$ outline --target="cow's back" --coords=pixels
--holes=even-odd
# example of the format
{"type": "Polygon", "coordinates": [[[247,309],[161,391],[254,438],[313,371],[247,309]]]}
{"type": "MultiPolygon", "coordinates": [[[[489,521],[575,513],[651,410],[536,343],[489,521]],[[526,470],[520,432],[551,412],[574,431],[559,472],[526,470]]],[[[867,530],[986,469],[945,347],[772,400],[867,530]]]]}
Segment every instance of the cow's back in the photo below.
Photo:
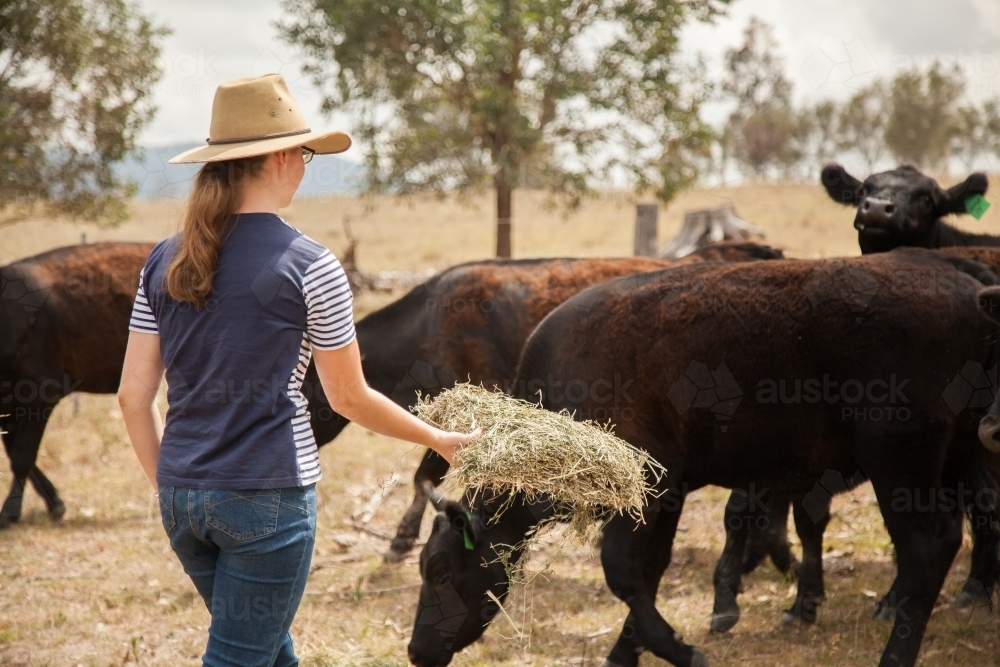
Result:
{"type": "MultiPolygon", "coordinates": [[[[943,398],[947,386],[970,360],[984,361],[990,357],[994,333],[978,312],[975,295],[983,285],[946,262],[911,256],[874,256],[841,260],[787,260],[739,265],[717,264],[675,268],[611,281],[569,299],[544,320],[526,344],[518,380],[575,379],[592,390],[599,381],[625,390],[612,396],[618,415],[609,415],[621,436],[655,448],[672,442],[664,464],[687,467],[691,483],[727,484],[758,465],[757,479],[767,479],[769,459],[795,460],[802,479],[768,479],[773,488],[799,490],[796,485],[821,476],[826,468],[852,474],[847,441],[862,430],[956,426],[975,438],[975,421],[964,412],[960,423],[943,398]],[[907,424],[876,423],[860,412],[847,419],[844,408],[889,407],[882,395],[907,410],[907,424]],[[826,399],[823,382],[852,383],[846,393],[826,399]],[[868,391],[869,384],[879,402],[854,401],[858,385],[868,391]],[[801,387],[807,379],[818,383],[819,397],[812,401],[801,387]],[[813,445],[804,449],[801,439],[812,439],[813,445]]],[[[601,406],[602,389],[576,402],[564,386],[546,407],[576,409],[585,417],[601,406]]]]}
{"type": "Polygon", "coordinates": [[[60,374],[67,390],[106,393],[117,391],[128,335],[128,323],[140,273],[153,244],[108,242],[60,248],[1,267],[3,316],[10,324],[0,336],[0,358],[6,373],[21,377],[31,377],[35,374],[60,374]]]}

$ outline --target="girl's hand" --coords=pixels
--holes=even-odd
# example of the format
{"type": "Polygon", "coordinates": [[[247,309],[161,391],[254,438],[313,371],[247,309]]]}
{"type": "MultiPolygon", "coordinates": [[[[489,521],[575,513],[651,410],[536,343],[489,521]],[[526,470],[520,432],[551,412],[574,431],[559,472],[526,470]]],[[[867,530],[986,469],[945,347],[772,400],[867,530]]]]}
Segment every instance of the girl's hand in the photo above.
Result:
{"type": "Polygon", "coordinates": [[[432,448],[447,461],[449,465],[453,464],[454,453],[462,446],[482,434],[481,426],[470,433],[463,433],[452,431],[439,431],[440,434],[437,442],[432,448]]]}

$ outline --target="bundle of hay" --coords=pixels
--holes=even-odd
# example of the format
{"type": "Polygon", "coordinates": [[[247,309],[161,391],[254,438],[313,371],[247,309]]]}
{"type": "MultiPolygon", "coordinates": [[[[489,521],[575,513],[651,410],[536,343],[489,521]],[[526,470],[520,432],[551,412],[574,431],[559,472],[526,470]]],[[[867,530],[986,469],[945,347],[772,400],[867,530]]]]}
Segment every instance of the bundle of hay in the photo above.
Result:
{"type": "Polygon", "coordinates": [[[443,429],[468,432],[482,426],[483,434],[458,450],[448,477],[465,486],[521,493],[530,501],[546,495],[560,510],[560,519],[568,519],[581,537],[616,513],[628,513],[641,521],[646,495],[655,493],[647,481],[647,470],[655,484],[665,470],[645,452],[616,437],[610,430],[611,425],[590,421],[575,421],[568,411],[552,412],[531,403],[515,399],[499,391],[491,392],[479,386],[461,383],[434,398],[420,397],[412,410],[424,421],[443,429]]]}

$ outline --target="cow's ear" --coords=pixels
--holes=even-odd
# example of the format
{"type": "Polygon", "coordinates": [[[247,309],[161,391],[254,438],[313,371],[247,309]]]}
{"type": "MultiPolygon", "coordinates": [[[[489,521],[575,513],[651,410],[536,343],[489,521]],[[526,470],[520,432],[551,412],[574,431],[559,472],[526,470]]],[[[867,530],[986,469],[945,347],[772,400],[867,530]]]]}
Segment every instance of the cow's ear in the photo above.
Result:
{"type": "Polygon", "coordinates": [[[1000,287],[990,287],[979,292],[977,296],[978,306],[981,313],[995,323],[1000,324],[1000,287]]]}
{"type": "Polygon", "coordinates": [[[980,172],[975,172],[964,181],[945,190],[945,196],[940,213],[941,215],[950,214],[964,214],[968,212],[966,203],[967,199],[985,194],[989,186],[987,174],[980,172]]]}
{"type": "Polygon", "coordinates": [[[471,550],[475,544],[475,532],[473,528],[473,524],[471,511],[463,505],[451,500],[447,500],[444,511],[450,525],[462,535],[463,542],[466,548],[471,550]]]}
{"type": "Polygon", "coordinates": [[[851,175],[839,164],[832,163],[824,166],[821,172],[821,181],[829,196],[835,201],[842,204],[855,206],[859,204],[862,182],[851,175]]]}

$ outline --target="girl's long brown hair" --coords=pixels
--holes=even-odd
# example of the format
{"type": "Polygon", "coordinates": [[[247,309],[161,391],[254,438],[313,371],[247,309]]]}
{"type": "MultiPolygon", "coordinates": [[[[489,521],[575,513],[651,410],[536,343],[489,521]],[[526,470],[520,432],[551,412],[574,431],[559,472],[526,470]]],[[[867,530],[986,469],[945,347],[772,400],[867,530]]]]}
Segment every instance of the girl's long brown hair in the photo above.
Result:
{"type": "Polygon", "coordinates": [[[199,310],[206,305],[218,261],[221,245],[231,216],[241,205],[247,181],[260,173],[267,159],[267,155],[233,160],[206,163],[197,174],[191,191],[186,201],[178,250],[167,268],[166,285],[172,299],[191,303],[199,310]]]}

